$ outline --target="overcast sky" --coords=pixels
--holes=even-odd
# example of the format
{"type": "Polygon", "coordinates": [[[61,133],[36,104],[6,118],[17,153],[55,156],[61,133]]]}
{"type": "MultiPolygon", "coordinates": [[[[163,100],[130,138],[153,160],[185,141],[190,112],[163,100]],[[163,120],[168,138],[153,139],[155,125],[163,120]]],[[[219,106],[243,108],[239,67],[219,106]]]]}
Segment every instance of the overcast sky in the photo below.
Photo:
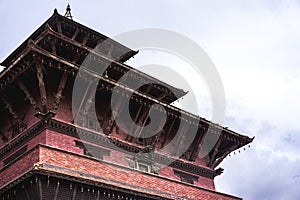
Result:
{"type": "MultiPolygon", "coordinates": [[[[123,32],[141,28],[160,28],[172,30],[185,35],[196,42],[205,50],[216,66],[223,82],[226,98],[226,115],[224,125],[235,131],[251,136],[255,136],[255,140],[251,147],[225,159],[221,165],[225,170],[221,176],[216,178],[216,186],[218,191],[240,196],[247,200],[273,200],[300,199],[300,126],[299,119],[300,107],[299,103],[300,95],[300,1],[294,0],[266,0],[182,1],[161,1],[157,0],[145,1],[98,1],[70,1],[73,16],[75,20],[108,36],[114,36],[123,32]]],[[[67,2],[55,0],[33,1],[0,1],[0,58],[1,62],[8,55],[53,13],[53,9],[57,8],[60,14],[64,14],[67,2]]],[[[134,58],[149,62],[149,58],[142,52],[134,58]]],[[[209,110],[200,110],[200,115],[210,119],[209,110]]],[[[140,62],[129,61],[134,65],[140,62]]]]}

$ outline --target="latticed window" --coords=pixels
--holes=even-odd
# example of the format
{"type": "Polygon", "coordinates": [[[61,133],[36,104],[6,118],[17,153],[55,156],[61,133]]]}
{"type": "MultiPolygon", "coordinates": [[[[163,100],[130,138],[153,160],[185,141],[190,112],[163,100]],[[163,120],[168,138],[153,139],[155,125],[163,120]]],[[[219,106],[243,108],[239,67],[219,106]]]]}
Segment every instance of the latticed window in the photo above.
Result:
{"type": "Polygon", "coordinates": [[[147,172],[151,172],[151,166],[150,165],[145,163],[138,162],[136,163],[137,167],[138,170],[147,172]]]}
{"type": "Polygon", "coordinates": [[[198,181],[198,179],[199,177],[194,175],[182,172],[183,171],[174,170],[174,174],[179,177],[182,182],[188,183],[190,184],[194,184],[194,181],[198,181]]]}

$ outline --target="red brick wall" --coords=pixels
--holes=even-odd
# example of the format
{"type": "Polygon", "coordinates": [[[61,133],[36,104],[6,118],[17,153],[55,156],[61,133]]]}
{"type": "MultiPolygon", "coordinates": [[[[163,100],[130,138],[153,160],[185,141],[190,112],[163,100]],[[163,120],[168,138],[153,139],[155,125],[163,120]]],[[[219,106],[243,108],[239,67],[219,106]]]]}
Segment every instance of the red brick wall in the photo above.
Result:
{"type": "MultiPolygon", "coordinates": [[[[41,147],[41,162],[68,168],[73,170],[77,170],[82,172],[91,174],[108,179],[112,179],[116,181],[124,183],[119,185],[120,187],[124,187],[124,184],[131,185],[142,187],[138,190],[144,191],[142,188],[147,188],[156,191],[183,196],[194,199],[217,200],[215,199],[224,200],[230,200],[239,199],[234,197],[225,195],[208,190],[203,189],[199,187],[191,186],[167,179],[156,176],[151,175],[147,173],[142,173],[137,171],[133,171],[106,164],[101,162],[77,155],[43,147],[41,147]]],[[[73,173],[66,171],[62,173],[73,173]]],[[[119,184],[114,183],[115,187],[119,184]]],[[[71,174],[79,176],[80,175],[79,174],[71,174]]]]}
{"type": "MultiPolygon", "coordinates": [[[[194,181],[194,185],[197,186],[213,190],[215,190],[214,181],[213,179],[208,178],[200,176],[199,177],[198,181],[194,181]]],[[[174,173],[174,169],[173,168],[168,166],[163,166],[160,172],[160,175],[166,177],[176,180],[180,181],[180,177],[175,175],[174,173]]],[[[198,175],[193,175],[196,176],[198,175]]]]}
{"type": "Polygon", "coordinates": [[[31,106],[27,105],[29,106],[28,108],[28,112],[27,112],[25,117],[24,119],[24,123],[27,124],[27,129],[28,129],[38,122],[40,119],[34,116],[36,113],[36,112],[32,106],[30,105],[31,106]]]}
{"type": "Polygon", "coordinates": [[[9,182],[13,180],[27,171],[33,168],[35,162],[36,164],[39,160],[39,150],[40,149],[36,148],[24,156],[12,165],[2,170],[0,170],[0,187],[1,187],[9,182]]]}
{"type": "Polygon", "coordinates": [[[125,157],[126,154],[119,151],[113,150],[110,151],[110,156],[105,156],[104,155],[103,160],[114,163],[119,164],[123,166],[127,166],[128,168],[128,162],[125,157]]]}
{"type": "Polygon", "coordinates": [[[22,148],[27,145],[27,151],[29,151],[35,147],[39,144],[46,144],[46,131],[44,131],[42,132],[38,135],[33,138],[29,141],[20,147],[15,150],[10,152],[11,153],[4,155],[6,156],[1,157],[0,168],[1,170],[4,165],[3,164],[3,160],[4,160],[9,157],[13,155],[15,153],[22,148]]]}
{"type": "Polygon", "coordinates": [[[76,147],[75,142],[75,138],[55,132],[56,131],[46,130],[46,144],[53,147],[57,147],[57,148],[76,153],[83,154],[83,150],[78,147],[76,147]]]}
{"type": "Polygon", "coordinates": [[[205,177],[199,176],[198,182],[197,180],[196,182],[195,180],[194,185],[207,188],[212,190],[216,190],[215,189],[214,181],[211,179],[205,177]]]}
{"type": "Polygon", "coordinates": [[[63,98],[61,101],[61,102],[58,108],[57,113],[54,118],[61,121],[67,122],[69,123],[73,121],[72,106],[71,108],[72,104],[72,101],[68,98],[63,98]]]}
{"type": "Polygon", "coordinates": [[[163,166],[161,170],[160,171],[160,175],[163,176],[168,177],[172,179],[180,181],[180,177],[179,177],[175,175],[172,167],[166,166],[164,168],[163,166]]]}

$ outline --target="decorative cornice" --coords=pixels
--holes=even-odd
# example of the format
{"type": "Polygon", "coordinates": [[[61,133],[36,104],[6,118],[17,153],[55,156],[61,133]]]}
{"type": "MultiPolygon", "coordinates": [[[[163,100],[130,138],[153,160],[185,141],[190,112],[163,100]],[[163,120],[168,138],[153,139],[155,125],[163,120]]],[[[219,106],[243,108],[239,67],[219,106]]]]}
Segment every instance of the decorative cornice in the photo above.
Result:
{"type": "MultiPolygon", "coordinates": [[[[98,145],[102,145],[109,148],[118,150],[123,149],[124,151],[123,153],[131,154],[135,154],[141,151],[143,149],[118,140],[109,138],[108,139],[106,135],[78,127],[76,129],[74,126],[52,119],[47,124],[47,128],[58,132],[90,142],[98,145]]],[[[217,175],[215,171],[180,160],[160,154],[154,153],[154,161],[160,164],[170,164],[171,167],[175,168],[191,173],[195,174],[212,179],[217,175]]]]}
{"type": "MultiPolygon", "coordinates": [[[[109,148],[118,150],[123,149],[124,151],[123,153],[131,154],[135,154],[141,151],[143,149],[115,139],[106,138],[108,137],[103,134],[94,132],[94,131],[78,127],[76,129],[73,125],[58,121],[53,119],[47,120],[41,120],[36,124],[23,133],[19,137],[5,145],[4,147],[0,149],[0,157],[4,158],[8,154],[19,147],[24,144],[44,130],[47,129],[54,131],[86,141],[109,148]]],[[[217,175],[215,171],[199,166],[169,157],[159,154],[154,153],[154,161],[162,165],[171,163],[170,166],[187,172],[195,174],[212,179],[217,175]]]]}
{"type": "Polygon", "coordinates": [[[11,141],[10,141],[4,146],[0,149],[0,157],[1,159],[14,150],[18,148],[34,137],[40,133],[44,130],[45,130],[45,124],[43,120],[41,120],[27,130],[19,135],[20,136],[16,138],[11,141]]]}

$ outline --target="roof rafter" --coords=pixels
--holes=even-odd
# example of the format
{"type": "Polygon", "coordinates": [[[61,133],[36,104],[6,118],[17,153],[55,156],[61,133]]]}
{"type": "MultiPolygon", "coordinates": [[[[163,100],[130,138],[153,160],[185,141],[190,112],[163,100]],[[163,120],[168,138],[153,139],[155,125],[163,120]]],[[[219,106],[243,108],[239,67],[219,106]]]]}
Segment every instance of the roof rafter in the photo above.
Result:
{"type": "Polygon", "coordinates": [[[227,150],[223,153],[224,154],[212,163],[211,168],[214,169],[223,161],[225,157],[235,149],[239,147],[239,144],[236,144],[232,146],[227,150]]]}

